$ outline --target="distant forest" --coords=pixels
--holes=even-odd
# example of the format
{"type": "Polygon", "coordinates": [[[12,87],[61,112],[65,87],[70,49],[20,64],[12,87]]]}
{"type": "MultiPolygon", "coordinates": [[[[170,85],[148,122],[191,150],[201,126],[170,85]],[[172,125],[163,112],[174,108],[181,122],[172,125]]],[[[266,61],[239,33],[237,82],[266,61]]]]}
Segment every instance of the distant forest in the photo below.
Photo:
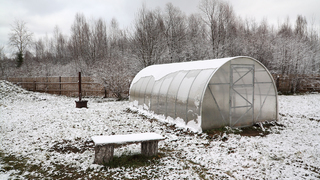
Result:
{"type": "Polygon", "coordinates": [[[63,35],[57,26],[53,29],[54,34],[52,38],[46,37],[34,39],[33,34],[27,30],[27,24],[22,20],[13,22],[12,32],[9,36],[10,45],[16,49],[16,56],[12,58],[5,57],[2,49],[0,59],[0,79],[21,76],[27,77],[34,76],[76,76],[80,70],[84,76],[91,76],[95,78],[111,91],[118,91],[128,88],[132,79],[139,70],[150,65],[156,64],[202,60],[238,56],[250,56],[260,61],[274,74],[285,76],[293,75],[296,79],[301,75],[320,74],[320,51],[319,30],[315,29],[313,25],[309,23],[303,15],[299,15],[292,24],[288,18],[276,27],[269,25],[267,19],[260,22],[239,17],[233,9],[231,4],[222,0],[201,0],[198,13],[187,16],[178,8],[169,2],[164,9],[147,9],[144,4],[138,11],[131,29],[120,29],[117,20],[113,19],[109,22],[104,21],[103,18],[95,19],[89,19],[81,13],[77,13],[71,26],[70,36],[63,35]]]}

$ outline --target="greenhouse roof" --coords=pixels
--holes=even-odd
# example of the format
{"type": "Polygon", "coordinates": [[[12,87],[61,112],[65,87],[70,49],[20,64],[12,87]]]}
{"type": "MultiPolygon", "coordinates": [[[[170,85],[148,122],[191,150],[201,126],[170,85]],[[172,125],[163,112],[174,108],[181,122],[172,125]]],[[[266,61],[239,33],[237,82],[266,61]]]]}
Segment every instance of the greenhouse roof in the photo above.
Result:
{"type": "Polygon", "coordinates": [[[183,70],[188,71],[188,70],[205,69],[209,69],[218,68],[222,66],[225,63],[232,59],[237,58],[237,57],[231,57],[227,58],[217,59],[206,60],[194,61],[181,63],[161,64],[149,66],[144,69],[144,71],[140,71],[135,77],[133,80],[132,84],[136,83],[140,78],[152,75],[155,79],[156,80],[158,80],[169,74],[179,71],[183,70]]]}

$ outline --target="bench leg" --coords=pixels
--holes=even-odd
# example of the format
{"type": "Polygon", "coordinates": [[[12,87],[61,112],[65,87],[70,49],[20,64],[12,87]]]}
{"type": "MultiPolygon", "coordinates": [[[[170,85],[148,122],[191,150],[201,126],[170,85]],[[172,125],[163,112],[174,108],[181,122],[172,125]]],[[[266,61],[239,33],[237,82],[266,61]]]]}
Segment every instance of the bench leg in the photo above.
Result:
{"type": "Polygon", "coordinates": [[[145,142],[142,142],[141,145],[141,154],[145,155],[146,156],[152,156],[157,155],[158,149],[158,141],[149,141],[145,142]]]}
{"type": "Polygon", "coordinates": [[[94,164],[98,164],[103,165],[105,163],[107,163],[113,159],[114,147],[114,145],[113,144],[109,144],[107,145],[99,145],[95,146],[95,155],[94,164]]]}

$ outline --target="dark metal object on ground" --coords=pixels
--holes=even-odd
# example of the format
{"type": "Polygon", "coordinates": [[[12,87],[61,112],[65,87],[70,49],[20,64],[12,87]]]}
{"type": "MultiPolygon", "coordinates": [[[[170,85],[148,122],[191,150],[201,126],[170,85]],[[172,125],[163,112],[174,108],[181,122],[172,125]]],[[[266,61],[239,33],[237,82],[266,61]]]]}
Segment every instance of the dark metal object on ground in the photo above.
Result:
{"type": "Polygon", "coordinates": [[[87,108],[87,102],[89,101],[85,100],[82,100],[82,96],[81,83],[81,72],[79,72],[79,79],[78,83],[79,87],[79,101],[76,101],[76,108],[83,108],[83,107],[87,108]]]}

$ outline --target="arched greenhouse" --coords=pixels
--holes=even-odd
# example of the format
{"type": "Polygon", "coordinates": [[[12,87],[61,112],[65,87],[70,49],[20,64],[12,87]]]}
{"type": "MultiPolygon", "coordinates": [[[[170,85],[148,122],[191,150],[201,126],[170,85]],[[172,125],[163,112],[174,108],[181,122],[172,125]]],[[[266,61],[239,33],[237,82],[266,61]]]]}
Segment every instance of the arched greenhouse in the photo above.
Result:
{"type": "Polygon", "coordinates": [[[277,90],[273,78],[267,69],[258,61],[250,57],[234,57],[230,58],[197,61],[156,65],[149,66],[141,70],[134,78],[130,88],[130,101],[155,113],[170,117],[178,121],[183,120],[187,126],[196,126],[204,130],[222,127],[222,126],[239,127],[250,126],[258,122],[273,121],[278,119],[278,111],[277,90]]]}

